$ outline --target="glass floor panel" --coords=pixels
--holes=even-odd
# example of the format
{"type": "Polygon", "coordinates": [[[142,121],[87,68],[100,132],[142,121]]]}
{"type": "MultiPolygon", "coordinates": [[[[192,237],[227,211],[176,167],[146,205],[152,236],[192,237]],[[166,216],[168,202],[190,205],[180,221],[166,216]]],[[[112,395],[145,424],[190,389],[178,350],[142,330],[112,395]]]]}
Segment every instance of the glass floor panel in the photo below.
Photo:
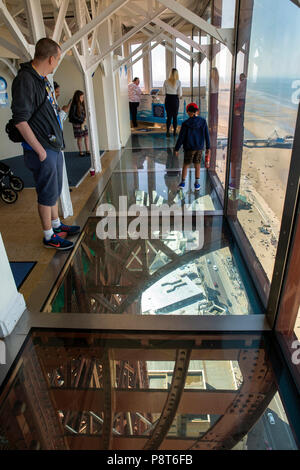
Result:
{"type": "Polygon", "coordinates": [[[129,138],[124,148],[158,148],[162,147],[164,148],[169,147],[173,148],[175,146],[178,136],[174,138],[172,134],[168,139],[165,133],[152,133],[150,134],[132,134],[129,138]]]}
{"type": "Polygon", "coordinates": [[[135,170],[164,171],[181,171],[183,162],[183,153],[181,150],[178,157],[174,155],[173,148],[163,148],[123,149],[121,158],[114,171],[122,171],[127,170],[131,171],[135,170]]]}
{"type": "Polygon", "coordinates": [[[161,222],[156,226],[152,219],[146,217],[140,221],[145,238],[131,238],[132,225],[137,219],[120,217],[112,218],[112,229],[116,221],[115,239],[100,239],[101,225],[105,225],[105,218],[90,218],[82,235],[81,243],[73,254],[65,273],[59,284],[55,286],[43,310],[47,312],[76,313],[104,313],[154,315],[236,315],[263,314],[264,310],[244,264],[238,247],[230,235],[226,222],[221,216],[199,216],[186,230],[185,221],[170,217],[170,227],[164,227],[161,222]],[[183,222],[183,230],[178,229],[177,222],[183,222]],[[124,237],[123,228],[128,229],[124,237]]]}
{"type": "Polygon", "coordinates": [[[204,163],[201,165],[200,180],[200,191],[194,191],[195,171],[192,164],[188,172],[186,182],[186,186],[184,190],[178,190],[178,186],[181,180],[181,170],[183,162],[183,154],[181,151],[179,157],[174,156],[172,149],[160,148],[158,149],[126,149],[122,152],[122,156],[120,162],[116,166],[108,184],[101,198],[101,202],[108,202],[112,204],[117,208],[119,204],[119,197],[126,195],[128,200],[128,205],[135,204],[149,206],[152,204],[159,206],[166,203],[170,206],[174,204],[181,206],[185,205],[190,206],[192,210],[217,211],[221,214],[223,210],[217,194],[212,185],[208,172],[204,167],[204,163]]]}
{"type": "Polygon", "coordinates": [[[204,335],[180,334],[133,334],[34,330],[28,337],[22,352],[0,394],[0,450],[196,450],[249,449],[288,450],[296,449],[292,432],[279,395],[270,358],[269,339],[259,334],[208,334],[204,335]]]}
{"type": "Polygon", "coordinates": [[[103,194],[97,204],[109,203],[112,204],[117,212],[120,210],[120,196],[125,197],[128,208],[132,205],[144,206],[149,208],[153,205],[159,207],[165,204],[169,206],[177,205],[178,207],[182,207],[186,206],[187,210],[216,212],[222,215],[222,208],[216,193],[211,184],[208,176],[205,171],[201,172],[200,177],[200,183],[201,187],[199,191],[194,191],[194,171],[191,171],[186,181],[186,188],[183,190],[178,190],[178,185],[180,182],[180,176],[179,172],[171,171],[167,173],[163,171],[149,172],[140,171],[142,172],[131,172],[113,173],[107,185],[103,194]]]}

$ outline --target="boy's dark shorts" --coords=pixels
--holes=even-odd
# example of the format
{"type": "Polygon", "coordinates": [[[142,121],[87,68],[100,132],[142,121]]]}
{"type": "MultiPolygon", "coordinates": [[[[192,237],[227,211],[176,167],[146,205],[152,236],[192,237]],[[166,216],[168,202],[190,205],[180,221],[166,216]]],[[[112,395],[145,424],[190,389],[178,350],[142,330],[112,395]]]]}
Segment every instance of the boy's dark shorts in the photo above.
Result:
{"type": "Polygon", "coordinates": [[[185,150],[184,153],[184,164],[199,164],[201,163],[202,155],[203,150],[185,150]]]}
{"type": "Polygon", "coordinates": [[[32,150],[24,150],[24,162],[27,168],[32,171],[36,186],[36,190],[38,197],[38,203],[47,206],[54,206],[56,203],[61,193],[62,187],[63,163],[63,159],[62,152],[58,152],[50,149],[46,149],[47,157],[43,162],[40,162],[38,155],[32,150]]]}

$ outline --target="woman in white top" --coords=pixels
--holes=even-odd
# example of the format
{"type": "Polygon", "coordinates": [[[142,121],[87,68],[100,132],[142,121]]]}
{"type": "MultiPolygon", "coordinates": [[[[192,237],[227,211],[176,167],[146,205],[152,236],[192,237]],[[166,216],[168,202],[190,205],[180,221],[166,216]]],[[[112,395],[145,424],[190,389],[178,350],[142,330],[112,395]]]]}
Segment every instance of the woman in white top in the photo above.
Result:
{"type": "Polygon", "coordinates": [[[165,107],[167,115],[167,123],[166,121],[167,132],[166,134],[168,138],[170,135],[169,130],[173,119],[173,133],[176,137],[177,122],[177,118],[179,107],[179,98],[181,98],[182,94],[181,81],[180,83],[178,71],[176,68],[172,68],[168,80],[165,80],[163,87],[163,91],[166,97],[165,100],[165,107]]]}
{"type": "Polygon", "coordinates": [[[131,113],[133,127],[138,127],[137,120],[137,109],[140,103],[142,92],[141,88],[139,87],[140,81],[138,77],[135,77],[132,82],[128,86],[128,95],[129,99],[130,115],[131,113]]]}

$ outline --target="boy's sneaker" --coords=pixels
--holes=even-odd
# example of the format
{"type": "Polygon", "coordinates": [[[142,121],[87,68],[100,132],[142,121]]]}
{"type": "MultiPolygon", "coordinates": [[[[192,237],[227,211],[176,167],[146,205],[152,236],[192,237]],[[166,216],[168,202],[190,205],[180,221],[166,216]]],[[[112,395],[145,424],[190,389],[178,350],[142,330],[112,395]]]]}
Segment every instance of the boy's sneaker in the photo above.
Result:
{"type": "Polygon", "coordinates": [[[80,226],[74,225],[70,226],[68,225],[62,224],[57,228],[53,228],[54,233],[57,234],[62,232],[66,232],[69,235],[74,235],[80,232],[80,226]]]}
{"type": "Polygon", "coordinates": [[[43,239],[43,243],[45,247],[50,248],[54,248],[58,250],[68,250],[74,247],[74,246],[73,242],[71,242],[60,237],[56,234],[54,233],[50,239],[51,240],[45,240],[45,238],[43,239]]]}
{"type": "Polygon", "coordinates": [[[199,191],[200,189],[200,184],[195,182],[194,187],[196,191],[199,191]]]}
{"type": "Polygon", "coordinates": [[[181,181],[181,182],[178,187],[180,189],[184,189],[185,187],[185,181],[181,181]]]}

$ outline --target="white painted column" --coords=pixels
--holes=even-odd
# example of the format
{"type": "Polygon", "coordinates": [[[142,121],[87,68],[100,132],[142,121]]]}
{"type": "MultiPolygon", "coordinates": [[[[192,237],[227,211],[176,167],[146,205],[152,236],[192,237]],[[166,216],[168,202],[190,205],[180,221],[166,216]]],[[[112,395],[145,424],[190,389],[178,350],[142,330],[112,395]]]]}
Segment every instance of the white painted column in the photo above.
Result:
{"type": "MultiPolygon", "coordinates": [[[[102,87],[103,101],[103,109],[101,109],[101,114],[106,123],[106,136],[101,137],[101,142],[105,141],[108,150],[117,150],[121,148],[119,124],[118,121],[118,109],[115,74],[113,70],[114,66],[113,52],[110,52],[102,62],[103,68],[102,67],[103,72],[98,83],[102,87]]],[[[98,36],[99,45],[101,50],[106,50],[112,45],[112,33],[110,20],[108,20],[99,27],[98,36]]]]}
{"type": "MultiPolygon", "coordinates": [[[[123,46],[124,50],[124,57],[128,57],[130,55],[130,51],[129,42],[125,42],[123,46]]],[[[130,83],[132,80],[133,79],[132,74],[132,68],[127,68],[128,79],[128,83],[130,83]]]]}
{"type": "MultiPolygon", "coordinates": [[[[116,15],[115,14],[112,18],[113,32],[112,37],[113,43],[114,43],[119,40],[122,36],[122,28],[120,16],[116,15]]],[[[114,53],[114,55],[121,56],[122,58],[123,54],[122,46],[121,44],[118,48],[113,51],[114,53]]]]}
{"type": "Polygon", "coordinates": [[[92,167],[95,171],[97,173],[101,171],[100,152],[99,145],[98,128],[96,115],[95,102],[94,88],[92,74],[93,73],[85,71],[84,73],[85,93],[86,98],[85,102],[87,115],[89,132],[91,148],[91,157],[92,167]]]}
{"type": "MultiPolygon", "coordinates": [[[[83,70],[85,89],[85,102],[87,115],[87,119],[91,149],[91,166],[95,171],[97,173],[101,171],[100,153],[99,146],[98,131],[95,107],[95,102],[93,80],[92,75],[94,70],[87,72],[86,62],[83,70]]],[[[76,16],[79,27],[82,28],[86,25],[85,6],[85,0],[75,0],[76,16]]],[[[87,37],[84,37],[81,41],[82,54],[87,62],[89,54],[87,37]]]]}
{"type": "Polygon", "coordinates": [[[11,333],[26,307],[25,301],[23,295],[18,292],[3,243],[2,237],[0,232],[0,280],[1,278],[0,287],[0,337],[6,337],[11,333]]]}
{"type": "Polygon", "coordinates": [[[35,45],[39,39],[46,37],[45,28],[40,0],[25,0],[28,18],[30,23],[33,41],[35,45]]]}
{"type": "Polygon", "coordinates": [[[145,51],[146,55],[143,58],[143,67],[144,83],[145,93],[150,93],[151,86],[152,66],[150,49],[151,51],[151,45],[147,45],[144,49],[143,47],[143,54],[145,51]]]}

